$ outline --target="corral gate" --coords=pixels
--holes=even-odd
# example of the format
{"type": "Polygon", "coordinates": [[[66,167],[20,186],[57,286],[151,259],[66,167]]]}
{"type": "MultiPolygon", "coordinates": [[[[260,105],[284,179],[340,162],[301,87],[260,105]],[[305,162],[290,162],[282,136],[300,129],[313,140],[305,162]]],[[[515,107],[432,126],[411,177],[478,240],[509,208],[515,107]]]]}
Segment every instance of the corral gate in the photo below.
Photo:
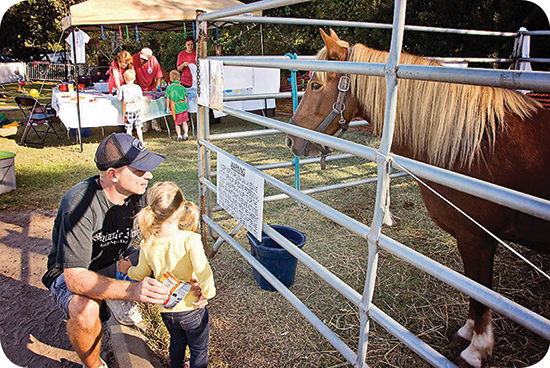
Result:
{"type": "MultiPolygon", "coordinates": [[[[387,64],[319,61],[306,57],[291,61],[284,57],[217,57],[208,59],[221,60],[225,66],[273,67],[292,70],[304,70],[362,74],[385,77],[387,89],[384,127],[379,150],[228,107],[223,107],[223,112],[268,128],[257,132],[226,134],[218,136],[210,135],[208,107],[198,105],[199,181],[199,196],[203,225],[203,236],[207,235],[208,228],[219,235],[215,250],[224,241],[230,244],[302,314],[350,363],[357,367],[367,367],[365,362],[369,329],[369,318],[371,318],[432,365],[439,367],[454,367],[454,364],[395,321],[372,303],[379,247],[479,301],[544,338],[550,341],[550,321],[518,304],[382,234],[381,228],[389,195],[390,170],[392,163],[411,174],[425,179],[550,221],[550,202],[399,156],[390,153],[395,119],[397,78],[414,79],[546,91],[550,91],[550,73],[541,72],[523,73],[515,71],[452,68],[414,65],[398,65],[404,30],[436,31],[450,33],[518,36],[518,33],[455,30],[408,26],[404,25],[406,0],[395,0],[393,25],[369,23],[239,16],[235,15],[305,2],[309,0],[266,0],[209,14],[198,13],[197,19],[199,64],[206,54],[207,21],[277,23],[312,25],[355,26],[392,29],[391,45],[387,64]],[[368,264],[364,291],[361,295],[304,252],[293,245],[267,224],[263,223],[263,231],[334,288],[358,308],[360,317],[360,338],[356,353],[352,350],[287,288],[231,237],[241,228],[238,224],[229,234],[211,219],[213,206],[209,194],[218,190],[211,180],[210,152],[225,155],[263,178],[268,184],[367,240],[368,244],[368,264]],[[268,134],[274,131],[288,133],[377,163],[377,190],[374,217],[370,227],[351,218],[262,172],[214,145],[212,140],[268,134]]],[[[285,94],[255,95],[255,99],[281,97],[285,94]]],[[[550,32],[537,31],[530,33],[550,35],[550,32]]],[[[198,77],[200,95],[200,73],[198,77]]]]}

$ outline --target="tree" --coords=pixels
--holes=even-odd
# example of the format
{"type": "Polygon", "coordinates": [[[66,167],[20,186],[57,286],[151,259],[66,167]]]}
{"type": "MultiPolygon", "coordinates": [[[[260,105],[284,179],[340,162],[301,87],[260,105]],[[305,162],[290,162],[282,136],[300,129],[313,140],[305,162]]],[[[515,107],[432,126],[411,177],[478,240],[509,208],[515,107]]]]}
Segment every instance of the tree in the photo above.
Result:
{"type": "Polygon", "coordinates": [[[61,21],[64,15],[68,14],[69,6],[77,3],[77,0],[27,0],[16,4],[9,9],[4,16],[0,28],[0,49],[3,53],[7,53],[21,59],[27,59],[34,54],[48,50],[54,50],[60,39],[61,33],[61,21]]]}
{"type": "MultiPolygon", "coordinates": [[[[532,30],[549,29],[548,19],[542,10],[532,2],[520,0],[410,0],[407,5],[406,24],[455,28],[506,31],[516,32],[522,26],[532,30]]],[[[0,28],[0,51],[25,59],[37,50],[53,49],[61,37],[61,18],[68,13],[69,6],[82,1],[78,0],[28,0],[12,7],[5,15],[0,28]]],[[[266,55],[280,55],[289,52],[304,55],[315,54],[323,45],[317,27],[305,26],[244,23],[218,29],[220,38],[216,41],[214,32],[210,32],[211,41],[223,44],[226,54],[242,55],[261,54],[262,50],[260,29],[263,30],[264,45],[263,50],[266,55]]],[[[509,57],[512,49],[513,38],[479,36],[468,36],[406,31],[404,42],[404,51],[425,56],[509,57]]],[[[329,19],[384,23],[392,23],[394,0],[318,0],[264,11],[264,16],[329,19]]],[[[131,52],[137,52],[143,46],[151,47],[162,65],[169,70],[175,63],[177,53],[183,49],[183,32],[140,32],[141,43],[136,43],[133,29],[129,29],[130,37],[126,40],[124,24],[124,35],[119,48],[112,48],[112,32],[105,32],[105,41],[98,32],[89,35],[96,40],[88,49],[91,56],[102,55],[111,60],[122,46],[131,52]]],[[[373,48],[388,50],[391,36],[391,30],[342,27],[334,27],[341,38],[352,43],[360,42],[373,48]]],[[[549,57],[550,37],[536,36],[532,43],[531,53],[533,57],[549,57]]],[[[256,0],[241,0],[246,4],[256,0]]]]}
{"type": "MultiPolygon", "coordinates": [[[[532,2],[520,0],[417,0],[407,2],[406,24],[453,28],[516,32],[522,26],[532,30],[550,29],[548,19],[542,10],[532,2]]],[[[425,56],[495,57],[508,58],[512,52],[513,38],[508,38],[489,36],[465,36],[450,34],[405,31],[404,51],[425,56]]],[[[392,24],[394,0],[323,0],[283,7],[264,11],[264,16],[328,19],[383,23],[392,24]]],[[[265,54],[283,54],[287,52],[295,52],[302,55],[315,54],[323,45],[317,27],[289,25],[263,25],[265,54]]],[[[221,40],[227,53],[244,55],[260,53],[259,26],[250,23],[230,27],[223,31],[221,40]]],[[[376,49],[389,50],[391,30],[341,27],[334,27],[340,38],[353,43],[359,42],[376,49]]],[[[538,36],[532,41],[531,56],[549,58],[550,37],[538,36]]]]}

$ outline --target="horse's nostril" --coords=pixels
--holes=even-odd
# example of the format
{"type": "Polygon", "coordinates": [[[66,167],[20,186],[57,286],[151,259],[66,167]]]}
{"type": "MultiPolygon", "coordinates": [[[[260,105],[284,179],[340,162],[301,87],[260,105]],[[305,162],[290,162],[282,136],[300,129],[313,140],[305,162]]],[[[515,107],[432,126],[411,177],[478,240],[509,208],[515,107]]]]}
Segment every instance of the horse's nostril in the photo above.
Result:
{"type": "Polygon", "coordinates": [[[286,137],[286,145],[290,148],[292,148],[293,144],[292,139],[288,137],[286,137]]]}

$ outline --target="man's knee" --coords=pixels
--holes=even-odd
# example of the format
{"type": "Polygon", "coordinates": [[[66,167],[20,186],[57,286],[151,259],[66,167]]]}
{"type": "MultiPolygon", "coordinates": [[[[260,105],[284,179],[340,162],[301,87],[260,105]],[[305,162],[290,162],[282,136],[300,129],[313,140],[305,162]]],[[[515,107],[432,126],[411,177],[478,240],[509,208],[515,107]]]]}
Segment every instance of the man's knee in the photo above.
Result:
{"type": "Polygon", "coordinates": [[[72,320],[82,328],[86,329],[90,329],[96,326],[99,321],[100,303],[102,301],[79,295],[74,295],[70,302],[68,307],[70,319],[72,320]]]}

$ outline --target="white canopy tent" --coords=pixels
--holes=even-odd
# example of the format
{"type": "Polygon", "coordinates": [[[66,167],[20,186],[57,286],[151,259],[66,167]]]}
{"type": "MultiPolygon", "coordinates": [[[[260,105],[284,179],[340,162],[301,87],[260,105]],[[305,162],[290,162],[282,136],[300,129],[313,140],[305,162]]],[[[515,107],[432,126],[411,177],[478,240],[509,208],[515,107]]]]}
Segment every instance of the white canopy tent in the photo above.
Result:
{"type": "MultiPolygon", "coordinates": [[[[69,15],[63,19],[62,24],[63,30],[76,26],[86,31],[100,31],[102,25],[104,29],[116,30],[119,25],[136,25],[140,31],[181,31],[184,21],[194,21],[196,17],[196,11],[212,12],[243,5],[241,1],[233,0],[89,0],[82,3],[71,6],[69,15]]],[[[253,12],[253,16],[261,16],[261,12],[253,12]]]]}

